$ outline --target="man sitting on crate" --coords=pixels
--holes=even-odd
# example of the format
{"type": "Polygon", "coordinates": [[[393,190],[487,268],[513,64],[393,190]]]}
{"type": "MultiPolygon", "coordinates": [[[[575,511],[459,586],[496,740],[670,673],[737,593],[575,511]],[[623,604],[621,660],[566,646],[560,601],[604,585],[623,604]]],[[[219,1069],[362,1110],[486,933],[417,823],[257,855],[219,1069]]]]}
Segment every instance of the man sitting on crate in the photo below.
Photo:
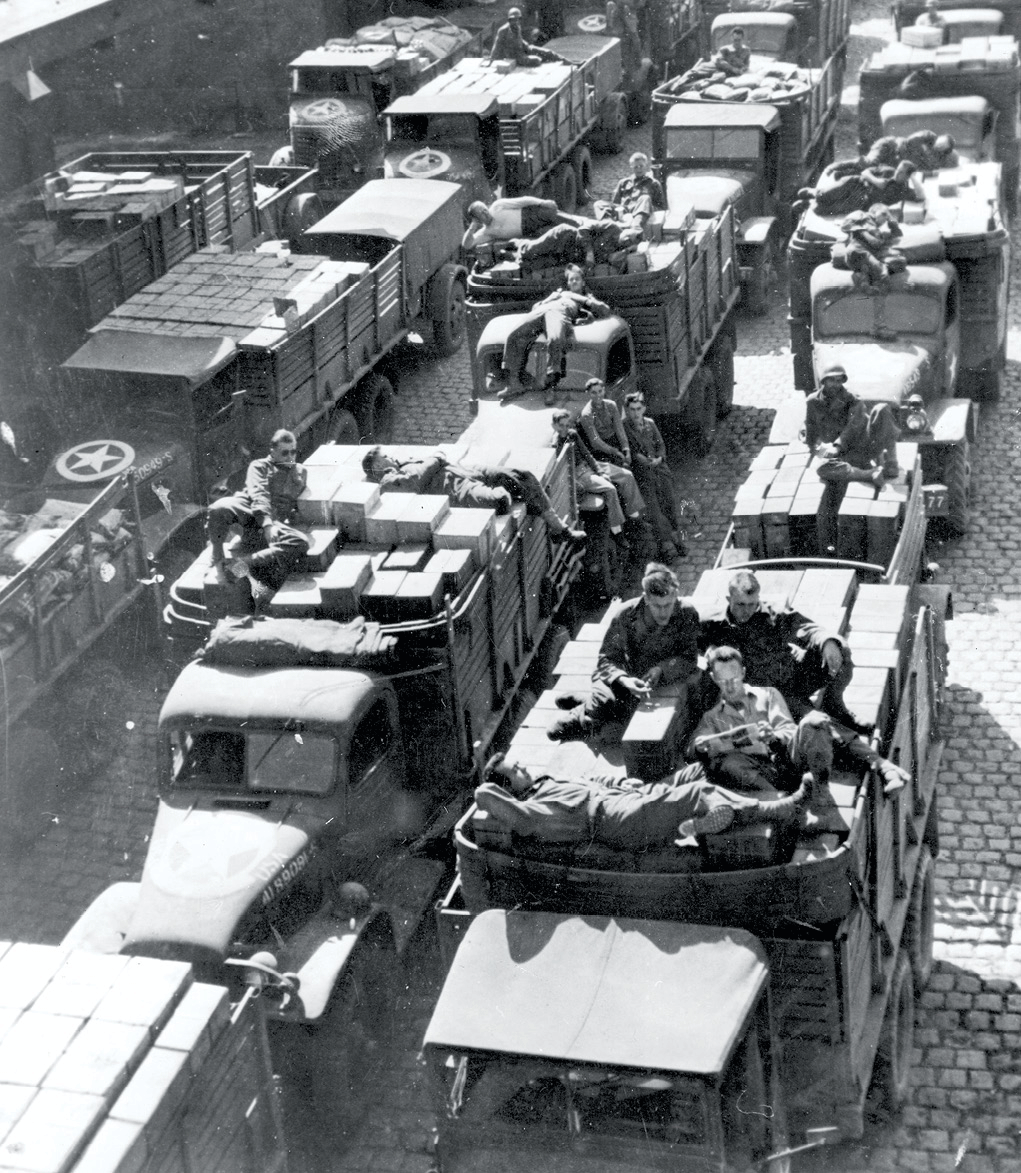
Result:
{"type": "Polygon", "coordinates": [[[617,221],[640,232],[654,210],[666,211],[667,206],[663,188],[659,181],[649,172],[650,160],[644,152],[634,152],[628,161],[633,172],[619,180],[609,201],[596,201],[592,207],[597,220],[609,219],[617,221]]]}
{"type": "Polygon", "coordinates": [[[827,486],[820,510],[829,535],[827,544],[835,546],[837,513],[845,495],[848,483],[855,481],[881,486],[886,479],[895,479],[899,473],[896,446],[900,431],[890,403],[882,403],[869,407],[847,387],[848,376],[842,364],[832,363],[822,372],[819,391],[808,396],[806,403],[805,441],[813,456],[826,458],[818,469],[819,477],[827,486]]]}
{"type": "Polygon", "coordinates": [[[642,580],[642,595],[624,604],[610,623],[601,646],[590,693],[587,697],[570,694],[557,698],[557,706],[571,710],[551,724],[546,734],[553,742],[586,739],[611,720],[628,721],[643,700],[659,685],[683,682],[697,676],[699,621],[695,608],[680,599],[678,578],[667,566],[649,562],[642,580]]]}
{"type": "Polygon", "coordinates": [[[282,428],[273,434],[269,455],[249,463],[244,490],[218,500],[209,507],[207,515],[207,535],[212,547],[212,566],[226,570],[237,578],[248,575],[257,607],[276,591],[308,550],[309,537],[293,525],[297,515],[297,502],[306,485],[307,472],[296,460],[297,446],[295,434],[282,428]],[[263,547],[254,553],[240,557],[227,566],[224,543],[231,525],[241,525],[245,545],[263,547]]]}
{"type": "Polygon", "coordinates": [[[453,506],[464,508],[488,508],[500,515],[508,514],[514,501],[524,502],[528,514],[545,519],[553,542],[568,541],[580,546],[587,539],[584,531],[570,528],[553,509],[549,498],[533,472],[508,467],[460,465],[452,462],[440,451],[425,459],[400,460],[387,454],[377,445],[365,454],[362,464],[366,477],[385,491],[446,495],[453,506]]]}
{"type": "Polygon", "coordinates": [[[500,829],[546,842],[564,844],[598,843],[618,850],[636,852],[661,849],[683,838],[722,832],[735,823],[789,822],[796,818],[811,797],[811,774],[796,793],[772,799],[758,798],[721,789],[707,781],[701,764],[694,763],[651,785],[638,779],[611,779],[603,777],[555,778],[547,774],[534,778],[525,767],[508,763],[500,753],[486,763],[482,783],[475,791],[475,803],[500,829]]]}
{"type": "Polygon", "coordinates": [[[564,58],[553,51],[528,43],[524,38],[522,30],[523,13],[519,7],[511,7],[507,13],[508,21],[497,30],[486,64],[491,64],[496,60],[513,60],[517,66],[535,66],[545,62],[553,62],[564,63],[564,58]]]}
{"type": "Polygon", "coordinates": [[[828,782],[833,764],[835,748],[852,763],[863,763],[879,771],[889,793],[902,787],[908,776],[859,737],[833,723],[831,716],[811,707],[796,725],[781,693],[776,687],[747,685],[743,657],[735,647],[713,647],[707,655],[708,671],[721,693],[719,701],[701,717],[689,744],[689,753],[702,763],[711,782],[742,793],[754,794],[791,791],[808,776],[821,785],[828,782]]]}

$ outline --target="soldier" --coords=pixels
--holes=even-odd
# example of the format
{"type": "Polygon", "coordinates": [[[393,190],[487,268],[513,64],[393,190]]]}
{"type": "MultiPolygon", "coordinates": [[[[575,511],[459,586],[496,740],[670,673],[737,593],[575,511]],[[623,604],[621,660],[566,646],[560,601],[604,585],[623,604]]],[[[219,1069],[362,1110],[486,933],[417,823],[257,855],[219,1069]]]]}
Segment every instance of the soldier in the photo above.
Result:
{"type": "Polygon", "coordinates": [[[546,61],[563,62],[563,58],[554,52],[529,43],[524,40],[521,24],[523,16],[522,10],[518,7],[511,7],[507,14],[509,20],[497,30],[486,64],[491,64],[495,60],[513,60],[518,66],[534,66],[546,61]]]}
{"type": "Polygon", "coordinates": [[[712,63],[718,70],[730,76],[738,76],[748,72],[750,65],[751,49],[744,41],[745,29],[741,27],[734,27],[731,34],[732,40],[730,45],[722,44],[713,57],[712,63]]]}

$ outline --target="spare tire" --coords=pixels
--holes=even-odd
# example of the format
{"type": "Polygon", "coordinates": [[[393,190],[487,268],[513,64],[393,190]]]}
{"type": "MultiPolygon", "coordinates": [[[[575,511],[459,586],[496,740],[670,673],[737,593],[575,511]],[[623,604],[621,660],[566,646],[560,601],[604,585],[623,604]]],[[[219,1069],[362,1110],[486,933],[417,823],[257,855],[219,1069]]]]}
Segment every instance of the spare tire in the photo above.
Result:
{"type": "Polygon", "coordinates": [[[436,178],[450,170],[451,166],[451,159],[445,152],[434,150],[430,148],[424,148],[405,157],[398,166],[399,173],[407,177],[421,179],[428,178],[436,178]]]}

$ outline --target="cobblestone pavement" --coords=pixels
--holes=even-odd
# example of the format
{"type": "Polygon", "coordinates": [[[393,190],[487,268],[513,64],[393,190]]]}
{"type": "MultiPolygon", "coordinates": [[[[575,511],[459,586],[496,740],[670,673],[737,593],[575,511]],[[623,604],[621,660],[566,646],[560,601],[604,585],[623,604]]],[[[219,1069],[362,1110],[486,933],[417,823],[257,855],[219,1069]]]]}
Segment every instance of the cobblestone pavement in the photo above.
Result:
{"type": "MultiPolygon", "coordinates": [[[[972,453],[974,518],[970,534],[935,551],[940,580],[953,586],[956,618],[950,626],[949,724],[938,797],[942,851],[937,866],[937,964],[918,1011],[912,1100],[899,1119],[889,1120],[878,1106],[861,1143],[817,1155],[810,1167],[840,1171],[897,1170],[1019,1173],[1021,1160],[1021,833],[1015,816],[1021,740],[1021,564],[1016,498],[1021,474],[1021,323],[1015,298],[1002,399],[982,408],[979,437],[972,453]]],[[[133,693],[124,715],[128,745],[108,776],[75,793],[63,792],[48,833],[31,850],[0,860],[0,937],[57,942],[90,899],[109,883],[139,876],[154,806],[154,730],[162,682],[159,662],[127,624],[107,653],[123,662],[133,693]]],[[[690,553],[681,570],[685,590],[714,558],[726,531],[727,504],[751,457],[765,441],[775,408],[792,394],[785,292],[778,284],[769,314],[760,319],[740,318],[735,406],[708,461],[674,460],[687,521],[690,553]]],[[[399,1044],[379,1056],[371,1077],[372,1109],[346,1153],[338,1154],[332,1173],[377,1170],[392,1173],[425,1173],[429,1163],[423,1148],[432,1117],[416,1052],[440,979],[434,941],[427,929],[408,955],[408,993],[400,1011],[399,1044]]],[[[409,357],[400,378],[399,441],[430,444],[456,437],[469,421],[467,360],[463,353],[442,364],[409,357]]],[[[856,4],[848,76],[852,83],[862,59],[893,32],[882,0],[856,4]]],[[[846,90],[837,155],[854,151],[857,89],[846,90]]],[[[596,160],[595,195],[607,195],[625,165],[625,154],[596,160]]],[[[647,131],[632,131],[627,149],[647,146],[647,131]]]]}

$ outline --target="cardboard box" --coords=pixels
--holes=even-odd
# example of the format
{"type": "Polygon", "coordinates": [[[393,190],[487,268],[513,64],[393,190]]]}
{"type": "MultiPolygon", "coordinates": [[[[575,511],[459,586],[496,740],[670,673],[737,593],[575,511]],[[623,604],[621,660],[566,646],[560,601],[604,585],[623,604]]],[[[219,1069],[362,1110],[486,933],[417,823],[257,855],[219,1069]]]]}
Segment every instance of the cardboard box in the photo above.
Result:
{"type": "Polygon", "coordinates": [[[434,553],[424,568],[427,573],[438,573],[442,576],[444,594],[455,598],[470,582],[474,573],[476,564],[473,552],[469,549],[442,549],[434,553]]]}
{"type": "Polygon", "coordinates": [[[412,495],[405,494],[400,515],[396,518],[397,540],[402,543],[420,543],[430,541],[436,529],[450,513],[450,503],[445,495],[416,494],[412,495]]]}
{"type": "Polygon", "coordinates": [[[435,531],[433,540],[437,549],[468,549],[472,551],[478,566],[488,564],[493,551],[495,539],[495,514],[492,510],[452,508],[449,514],[435,531]]]}
{"type": "Polygon", "coordinates": [[[323,614],[327,617],[340,620],[353,618],[360,613],[360,595],[372,576],[371,558],[367,553],[341,551],[318,581],[323,614]]]}
{"type": "Polygon", "coordinates": [[[366,542],[366,519],[377,509],[381,499],[379,486],[374,483],[366,481],[351,481],[342,479],[332,498],[332,520],[338,527],[343,538],[352,542],[366,542]]]}
{"type": "Polygon", "coordinates": [[[404,512],[410,495],[399,493],[383,493],[372,513],[365,518],[365,540],[370,543],[386,546],[396,546],[400,539],[397,523],[404,512]]]}
{"type": "Polygon", "coordinates": [[[425,572],[412,572],[406,574],[398,589],[396,597],[400,617],[404,620],[428,619],[434,616],[441,606],[443,597],[443,579],[441,574],[425,572]]]}
{"type": "Polygon", "coordinates": [[[275,593],[269,605],[269,615],[282,618],[315,618],[322,616],[322,600],[319,584],[319,576],[311,574],[291,574],[275,593]]]}
{"type": "Polygon", "coordinates": [[[298,516],[307,524],[315,526],[328,526],[335,523],[333,497],[343,482],[343,478],[335,468],[314,465],[306,468],[307,480],[306,487],[299,498],[297,504],[298,516]]]}
{"type": "Polygon", "coordinates": [[[332,527],[313,527],[308,533],[309,547],[296,567],[296,572],[306,574],[325,571],[332,562],[337,552],[339,544],[339,531],[332,527]]]}
{"type": "Polygon", "coordinates": [[[402,583],[407,576],[406,572],[388,571],[377,571],[362,589],[360,603],[362,613],[367,617],[381,623],[389,623],[400,622],[402,618],[398,596],[402,583]]]}
{"type": "Polygon", "coordinates": [[[391,571],[402,571],[406,573],[423,571],[430,556],[430,546],[425,543],[404,543],[389,553],[383,564],[383,569],[391,571]]]}

